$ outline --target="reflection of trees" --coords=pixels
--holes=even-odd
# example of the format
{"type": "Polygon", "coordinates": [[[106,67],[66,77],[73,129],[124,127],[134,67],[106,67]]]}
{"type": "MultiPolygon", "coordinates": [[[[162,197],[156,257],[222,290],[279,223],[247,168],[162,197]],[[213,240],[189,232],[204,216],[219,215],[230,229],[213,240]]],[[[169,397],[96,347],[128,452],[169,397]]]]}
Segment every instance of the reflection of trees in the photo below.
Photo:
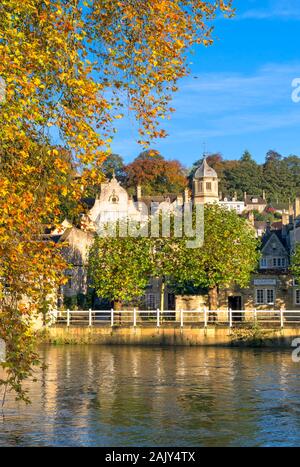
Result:
{"type": "Polygon", "coordinates": [[[271,351],[212,348],[156,348],[94,345],[81,346],[48,347],[42,351],[49,368],[38,370],[38,383],[28,385],[33,403],[29,408],[17,406],[10,397],[8,409],[19,415],[1,425],[0,443],[14,445],[38,444],[85,445],[182,445],[251,445],[268,443],[272,433],[277,433],[284,439],[285,423],[289,425],[296,440],[299,429],[299,381],[289,354],[271,351]]]}

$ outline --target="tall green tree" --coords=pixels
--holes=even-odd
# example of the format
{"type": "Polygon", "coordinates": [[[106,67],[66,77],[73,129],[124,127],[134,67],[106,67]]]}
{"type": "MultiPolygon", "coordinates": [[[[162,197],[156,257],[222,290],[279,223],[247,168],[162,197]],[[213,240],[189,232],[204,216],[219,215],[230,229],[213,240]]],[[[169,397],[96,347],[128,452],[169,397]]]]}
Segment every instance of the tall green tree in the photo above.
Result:
{"type": "Polygon", "coordinates": [[[266,159],[263,165],[263,185],[266,192],[267,192],[268,200],[274,202],[281,201],[285,201],[289,198],[293,196],[294,189],[293,188],[293,176],[292,172],[287,165],[281,155],[275,151],[271,150],[266,154],[266,159]]]}
{"type": "Polygon", "coordinates": [[[142,237],[136,238],[128,236],[124,238],[118,235],[115,237],[104,237],[96,236],[94,243],[90,251],[88,271],[91,286],[94,287],[98,297],[106,299],[112,302],[115,309],[120,310],[124,302],[136,300],[143,295],[149,280],[149,276],[151,272],[151,263],[149,245],[149,239],[142,237]]]}
{"type": "Polygon", "coordinates": [[[108,155],[101,167],[101,169],[106,178],[110,179],[113,175],[114,174],[121,183],[125,181],[126,177],[125,166],[123,158],[120,155],[112,153],[113,154],[108,155]]]}
{"type": "Polygon", "coordinates": [[[246,150],[243,154],[241,158],[238,162],[235,167],[231,167],[226,170],[224,174],[226,179],[227,190],[232,194],[236,191],[239,199],[243,199],[244,192],[254,195],[258,195],[262,193],[262,186],[263,174],[262,167],[254,161],[250,153],[246,150]]]}
{"type": "Polygon", "coordinates": [[[300,281],[300,244],[296,244],[295,250],[293,255],[291,257],[291,263],[290,270],[291,272],[298,281],[300,281]]]}
{"type": "Polygon", "coordinates": [[[216,310],[218,306],[218,290],[222,288],[226,288],[236,285],[244,287],[248,285],[250,279],[251,273],[255,271],[259,260],[258,245],[254,230],[250,226],[245,219],[237,215],[234,211],[230,211],[215,205],[206,205],[204,213],[204,243],[202,247],[195,249],[186,249],[186,258],[187,266],[190,272],[190,279],[195,286],[200,286],[208,288],[209,294],[209,306],[211,310],[216,310]]]}

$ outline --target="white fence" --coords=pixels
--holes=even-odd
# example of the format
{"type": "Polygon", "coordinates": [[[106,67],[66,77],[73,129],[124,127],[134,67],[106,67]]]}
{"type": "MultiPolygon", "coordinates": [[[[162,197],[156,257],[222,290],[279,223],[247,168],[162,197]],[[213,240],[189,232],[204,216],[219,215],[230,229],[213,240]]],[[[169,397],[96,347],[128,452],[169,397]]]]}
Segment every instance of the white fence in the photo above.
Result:
{"type": "Polygon", "coordinates": [[[202,327],[214,326],[241,327],[256,323],[262,326],[269,327],[287,327],[300,326],[300,310],[241,310],[237,311],[229,310],[219,310],[213,311],[205,309],[199,310],[194,310],[162,311],[158,309],[154,311],[136,310],[123,310],[119,311],[111,309],[110,311],[82,310],[67,310],[63,311],[57,310],[53,310],[50,315],[50,325],[75,326],[129,326],[156,327],[172,325],[183,327],[192,325],[202,327]]]}

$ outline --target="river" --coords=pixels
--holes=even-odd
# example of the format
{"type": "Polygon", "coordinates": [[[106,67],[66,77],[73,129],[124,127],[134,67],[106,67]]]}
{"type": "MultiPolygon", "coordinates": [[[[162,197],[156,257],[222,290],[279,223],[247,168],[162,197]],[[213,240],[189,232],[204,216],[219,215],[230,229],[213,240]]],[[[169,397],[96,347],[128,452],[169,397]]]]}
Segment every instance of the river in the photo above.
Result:
{"type": "Polygon", "coordinates": [[[293,363],[290,352],[274,350],[209,348],[169,348],[110,346],[67,346],[48,346],[41,349],[41,355],[47,365],[47,369],[39,369],[36,374],[38,381],[26,384],[33,403],[28,406],[15,400],[10,393],[0,419],[0,446],[241,446],[300,446],[300,363],[293,363]]]}

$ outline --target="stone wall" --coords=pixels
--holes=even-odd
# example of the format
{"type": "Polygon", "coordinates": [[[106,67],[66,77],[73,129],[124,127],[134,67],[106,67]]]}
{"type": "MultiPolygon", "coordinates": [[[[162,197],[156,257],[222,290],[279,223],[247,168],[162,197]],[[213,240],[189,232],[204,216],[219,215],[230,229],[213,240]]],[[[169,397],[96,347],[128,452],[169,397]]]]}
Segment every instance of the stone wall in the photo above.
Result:
{"type": "Polygon", "coordinates": [[[186,327],[182,329],[177,327],[162,327],[158,328],[154,327],[149,328],[119,327],[111,328],[110,326],[98,328],[78,327],[71,327],[69,328],[56,326],[48,329],[43,338],[44,342],[60,344],[68,343],[73,344],[137,345],[178,346],[247,346],[278,347],[291,348],[292,339],[300,337],[300,328],[271,329],[263,331],[259,334],[240,335],[234,329],[214,327],[202,328],[190,327],[186,327]]]}

